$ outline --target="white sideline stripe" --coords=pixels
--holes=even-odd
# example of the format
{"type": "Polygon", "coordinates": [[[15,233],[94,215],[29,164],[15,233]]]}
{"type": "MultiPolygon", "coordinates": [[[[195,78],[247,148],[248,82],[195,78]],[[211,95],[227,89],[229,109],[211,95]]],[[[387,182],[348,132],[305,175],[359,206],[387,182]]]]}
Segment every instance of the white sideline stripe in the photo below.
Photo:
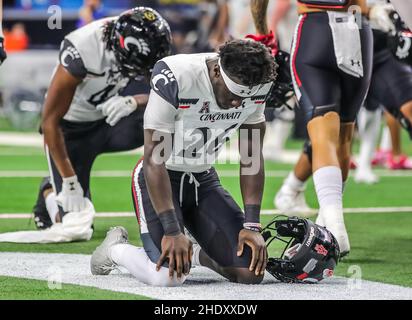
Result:
{"type": "MultiPolygon", "coordinates": [[[[26,171],[8,170],[0,170],[0,178],[11,178],[34,177],[41,177],[48,176],[49,172],[45,170],[30,170],[26,171]]],[[[98,170],[91,173],[92,177],[132,177],[132,170],[129,171],[125,170],[98,170]]],[[[374,171],[378,176],[383,177],[412,178],[412,170],[405,171],[399,170],[401,171],[382,170],[379,169],[374,171]]],[[[266,170],[265,173],[266,177],[279,177],[277,178],[285,177],[289,174],[290,170],[266,170]]],[[[239,170],[218,170],[219,176],[224,177],[239,177],[239,170]]]]}
{"type": "MultiPolygon", "coordinates": [[[[344,208],[344,213],[395,213],[412,213],[412,207],[368,207],[364,208],[344,208]]],[[[135,212],[101,212],[95,214],[95,218],[118,217],[135,217],[135,212]]],[[[28,213],[0,213],[0,219],[28,219],[32,217],[32,214],[28,213]]],[[[262,215],[278,215],[282,213],[278,210],[274,209],[261,210],[262,215]]],[[[318,210],[316,209],[311,209],[310,213],[316,214],[318,210]]]]}
{"type": "Polygon", "coordinates": [[[351,300],[364,299],[368,300],[383,299],[387,300],[402,299],[412,299],[412,288],[369,281],[359,279],[354,286],[352,279],[340,277],[334,277],[313,285],[308,285],[280,283],[267,272],[261,285],[246,285],[231,283],[207,268],[197,267],[191,269],[190,274],[184,284],[180,287],[156,287],[145,285],[129,274],[116,271],[107,276],[92,276],[90,270],[90,255],[74,254],[29,253],[17,252],[0,252],[0,275],[25,279],[36,279],[46,281],[53,285],[58,281],[62,283],[62,289],[66,291],[65,284],[71,284],[141,295],[157,299],[192,300],[292,300],[351,300]]]}

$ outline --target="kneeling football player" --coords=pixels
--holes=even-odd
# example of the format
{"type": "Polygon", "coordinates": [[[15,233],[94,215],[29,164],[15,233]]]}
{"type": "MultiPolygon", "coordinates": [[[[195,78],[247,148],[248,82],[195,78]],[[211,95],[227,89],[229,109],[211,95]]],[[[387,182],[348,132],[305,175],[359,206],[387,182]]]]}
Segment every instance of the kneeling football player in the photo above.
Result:
{"type": "Polygon", "coordinates": [[[42,116],[41,126],[43,133],[51,178],[45,178],[41,184],[37,202],[34,208],[35,221],[38,229],[44,229],[61,220],[67,212],[82,211],[86,205],[85,197],[91,199],[90,184],[90,174],[93,163],[97,156],[103,153],[120,151],[133,150],[143,145],[143,112],[147,102],[149,88],[143,79],[149,80],[151,71],[156,61],[170,54],[171,44],[171,33],[167,23],[153,8],[137,7],[118,16],[96,21],[67,35],[62,44],[59,63],[54,73],[47,95],[42,116]],[[131,95],[119,95],[132,80],[136,84],[131,95]]]}
{"type": "Polygon", "coordinates": [[[109,231],[105,240],[93,253],[91,264],[91,273],[99,275],[107,274],[118,266],[124,267],[139,280],[149,285],[170,286],[182,284],[189,272],[191,264],[208,267],[232,282],[254,284],[262,282],[267,261],[267,249],[261,234],[260,211],[264,182],[264,166],[262,154],[262,141],[265,129],[265,100],[275,79],[277,66],[268,49],[262,43],[246,40],[233,40],[220,47],[219,53],[176,55],[162,59],[155,65],[151,81],[151,90],[144,117],[144,158],[139,161],[133,173],[132,188],[134,206],[140,226],[140,236],[143,243],[143,249],[127,244],[127,232],[123,227],[117,227],[109,231]],[[232,197],[221,185],[216,171],[212,166],[220,149],[233,133],[239,129],[240,169],[240,185],[243,201],[244,211],[239,207],[232,197]],[[198,243],[193,245],[185,233],[185,227],[198,243]]]}

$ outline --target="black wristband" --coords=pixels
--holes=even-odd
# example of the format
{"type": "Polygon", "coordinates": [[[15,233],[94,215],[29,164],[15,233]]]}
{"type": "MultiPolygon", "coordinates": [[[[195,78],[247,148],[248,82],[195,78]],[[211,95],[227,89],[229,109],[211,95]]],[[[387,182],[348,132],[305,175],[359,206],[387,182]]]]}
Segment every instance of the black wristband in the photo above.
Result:
{"type": "Polygon", "coordinates": [[[176,236],[180,234],[181,232],[179,224],[175,210],[171,209],[158,214],[158,216],[163,227],[164,233],[167,236],[176,236]]]}
{"type": "Polygon", "coordinates": [[[245,205],[244,209],[245,213],[245,222],[248,223],[259,223],[260,221],[260,205],[245,205]]]}

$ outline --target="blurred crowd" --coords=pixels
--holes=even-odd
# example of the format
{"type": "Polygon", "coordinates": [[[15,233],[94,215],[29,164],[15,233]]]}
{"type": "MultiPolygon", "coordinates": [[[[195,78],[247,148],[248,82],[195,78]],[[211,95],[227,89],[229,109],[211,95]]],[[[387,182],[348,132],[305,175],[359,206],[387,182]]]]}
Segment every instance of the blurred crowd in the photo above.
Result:
{"type": "MultiPolygon", "coordinates": [[[[77,19],[72,25],[73,29],[81,27],[93,21],[117,14],[129,8],[137,6],[147,6],[156,9],[169,23],[173,36],[174,53],[191,53],[213,51],[226,41],[232,38],[243,38],[248,34],[256,33],[250,9],[250,0],[103,0],[18,0],[2,2],[7,10],[11,8],[27,11],[28,15],[35,10],[47,12],[47,7],[54,4],[60,5],[63,10],[63,14],[68,11],[78,12],[77,19]]],[[[268,121],[264,155],[274,160],[280,160],[275,158],[282,153],[286,140],[290,135],[294,138],[307,138],[307,133],[303,124],[303,116],[298,108],[293,111],[285,110],[281,112],[271,110],[267,110],[266,115],[268,121]],[[279,139],[270,139],[275,135],[279,139]]],[[[267,22],[269,29],[274,32],[280,49],[289,52],[294,30],[298,19],[295,0],[273,0],[268,3],[267,22]]],[[[40,47],[31,43],[28,28],[22,20],[4,28],[5,48],[8,53],[40,47]]],[[[384,134],[384,145],[392,144],[400,150],[400,138],[396,139],[390,143],[390,137],[396,137],[400,134],[394,135],[384,134]]],[[[397,129],[391,131],[400,133],[399,125],[394,120],[397,129]]],[[[392,148],[383,146],[382,150],[392,148]]],[[[7,22],[7,13],[3,16],[7,22]]],[[[42,19],[37,23],[46,23],[42,19]]],[[[73,30],[65,30],[66,34],[73,30]]],[[[47,35],[43,36],[47,42],[47,35]]]]}
{"type": "MultiPolygon", "coordinates": [[[[39,53],[40,57],[45,57],[45,49],[57,50],[64,36],[75,29],[102,18],[119,14],[129,8],[137,6],[147,6],[155,9],[168,21],[172,31],[173,39],[173,53],[190,53],[214,51],[222,44],[231,38],[243,38],[248,34],[256,33],[250,7],[250,0],[95,0],[16,0],[3,2],[5,9],[3,16],[3,26],[6,52],[11,56],[15,52],[20,52],[30,49],[42,49],[43,53],[39,53]],[[51,5],[60,5],[63,11],[63,30],[48,30],[47,25],[47,8],[51,5]],[[39,14],[43,14],[42,18],[32,18],[39,14]],[[11,12],[18,13],[13,19],[11,12]],[[26,18],[20,20],[22,12],[26,18]]],[[[271,0],[268,6],[268,27],[276,33],[281,49],[288,51],[297,19],[297,15],[294,0],[271,0]]],[[[37,65],[36,74],[41,72],[47,74],[44,80],[37,83],[48,83],[48,66],[42,64],[41,70],[37,65]]],[[[274,130],[288,133],[292,123],[274,121],[283,127],[274,130]]],[[[274,119],[273,110],[266,115],[270,122],[274,119]]],[[[31,57],[35,54],[34,50],[30,50],[31,57]]],[[[300,137],[294,131],[293,137],[300,137]]],[[[280,142],[279,149],[284,144],[280,142]]],[[[307,133],[302,131],[301,136],[307,133]]]]}
{"type": "MultiPolygon", "coordinates": [[[[78,10],[78,19],[74,27],[79,28],[93,21],[135,6],[149,6],[159,11],[169,23],[173,33],[175,53],[189,53],[215,50],[219,45],[231,38],[240,38],[249,33],[255,33],[248,0],[130,0],[126,1],[82,0],[69,1],[52,1],[20,0],[18,1],[4,1],[5,9],[16,8],[26,11],[29,15],[31,10],[41,10],[42,6],[56,4],[61,5],[63,10],[78,10]]],[[[271,29],[282,33],[288,29],[287,35],[279,40],[289,45],[296,16],[295,10],[290,8],[295,1],[283,0],[276,0],[270,2],[269,15],[269,25],[271,29]],[[278,27],[278,22],[282,20],[283,26],[278,27]],[[272,9],[276,6],[276,10],[272,9]]],[[[20,51],[30,48],[29,32],[27,32],[24,21],[19,21],[5,28],[5,44],[7,52],[20,51]]],[[[4,17],[7,22],[7,12],[4,17]]]]}

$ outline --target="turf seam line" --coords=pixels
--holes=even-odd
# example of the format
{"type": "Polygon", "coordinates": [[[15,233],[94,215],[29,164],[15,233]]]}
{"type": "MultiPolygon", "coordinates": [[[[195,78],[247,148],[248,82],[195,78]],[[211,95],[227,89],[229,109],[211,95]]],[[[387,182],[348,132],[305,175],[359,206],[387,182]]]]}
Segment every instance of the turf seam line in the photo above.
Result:
{"type": "MultiPolygon", "coordinates": [[[[50,173],[46,170],[30,170],[26,171],[16,170],[12,170],[8,171],[4,170],[0,170],[0,178],[12,178],[35,177],[43,177],[48,175],[50,173]]],[[[92,172],[92,177],[131,177],[131,171],[125,170],[97,170],[92,172]]],[[[412,171],[404,172],[406,171],[401,171],[379,170],[373,170],[378,176],[383,177],[412,178],[412,171]]],[[[266,170],[265,174],[267,178],[268,177],[284,177],[289,174],[290,170],[266,170]]],[[[222,177],[239,177],[239,170],[218,170],[219,176],[222,177]]]]}
{"type": "MultiPolygon", "coordinates": [[[[412,207],[367,207],[363,208],[344,208],[344,213],[360,213],[358,214],[367,213],[412,213],[412,207]]],[[[95,215],[96,218],[117,217],[133,217],[136,215],[132,212],[100,212],[95,215]]],[[[0,213],[0,219],[28,219],[32,217],[32,213],[0,213]]],[[[262,215],[272,215],[281,214],[280,210],[272,209],[268,209],[266,210],[262,210],[262,215]]],[[[316,209],[311,209],[310,212],[316,214],[318,210],[316,209]]]]}

